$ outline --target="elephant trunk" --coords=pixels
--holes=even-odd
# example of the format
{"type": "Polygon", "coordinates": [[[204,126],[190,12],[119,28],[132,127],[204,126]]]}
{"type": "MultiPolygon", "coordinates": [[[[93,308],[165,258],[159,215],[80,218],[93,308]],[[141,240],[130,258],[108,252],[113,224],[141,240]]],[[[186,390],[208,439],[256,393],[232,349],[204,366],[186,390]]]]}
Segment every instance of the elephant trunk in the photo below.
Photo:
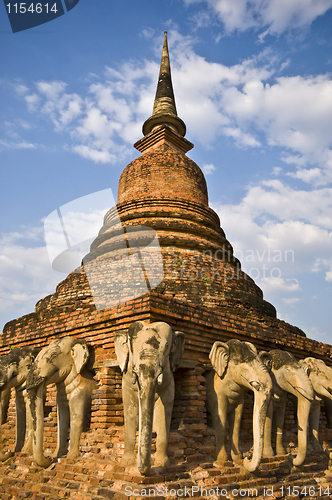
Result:
{"type": "Polygon", "coordinates": [[[37,465],[44,468],[48,467],[52,463],[52,459],[44,457],[43,446],[44,424],[44,408],[43,387],[43,383],[36,388],[28,390],[28,394],[31,414],[33,423],[33,453],[34,459],[37,465]]]}
{"type": "Polygon", "coordinates": [[[306,456],[307,446],[307,435],[308,421],[311,404],[310,400],[299,396],[298,401],[298,408],[297,412],[298,424],[298,451],[297,455],[293,460],[293,465],[297,466],[302,465],[304,461],[306,456]]]}
{"type": "Polygon", "coordinates": [[[155,384],[151,379],[150,383],[142,382],[146,385],[143,389],[142,385],[139,394],[139,433],[138,456],[138,469],[142,475],[146,475],[149,473],[151,465],[151,455],[152,433],[155,393],[155,384]]]}
{"type": "Polygon", "coordinates": [[[245,458],[243,464],[246,469],[251,472],[256,470],[260,463],[262,457],[264,441],[263,442],[264,434],[264,429],[267,411],[271,395],[269,390],[268,394],[264,391],[254,391],[255,396],[254,399],[253,424],[253,452],[251,461],[245,458]]]}

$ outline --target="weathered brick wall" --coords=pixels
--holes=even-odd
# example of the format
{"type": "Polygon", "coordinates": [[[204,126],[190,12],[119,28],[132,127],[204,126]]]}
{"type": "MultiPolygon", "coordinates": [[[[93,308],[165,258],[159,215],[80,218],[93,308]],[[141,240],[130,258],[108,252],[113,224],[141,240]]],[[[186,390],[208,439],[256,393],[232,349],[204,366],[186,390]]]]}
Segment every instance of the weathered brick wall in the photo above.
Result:
{"type": "MultiPolygon", "coordinates": [[[[231,338],[251,341],[259,349],[286,348],[298,358],[315,356],[330,364],[331,346],[309,339],[297,333],[297,329],[279,321],[276,328],[231,314],[184,303],[155,293],[150,293],[142,297],[107,310],[99,311],[84,310],[58,318],[33,314],[8,324],[2,336],[0,349],[3,353],[8,352],[8,345],[15,347],[30,344],[45,346],[56,336],[70,335],[86,338],[91,351],[91,357],[88,369],[94,369],[96,385],[92,395],[92,402],[87,431],[82,435],[81,448],[84,453],[111,455],[116,462],[123,452],[123,414],[121,390],[121,373],[115,357],[113,337],[115,331],[126,330],[134,320],[167,321],[174,329],[184,331],[186,340],[183,361],[175,375],[176,393],[172,421],[172,431],[169,444],[170,456],[175,462],[202,460],[209,461],[213,457],[215,443],[214,436],[206,410],[204,377],[210,349],[216,340],[226,341],[231,338]]],[[[45,453],[54,453],[56,444],[56,419],[55,386],[48,388],[45,419],[45,453]]],[[[248,451],[252,444],[252,397],[248,393],[242,426],[242,451],[248,451]]],[[[288,404],[285,425],[285,445],[296,444],[296,425],[292,406],[288,404]]],[[[14,400],[12,396],[8,421],[2,432],[5,446],[14,442],[14,400]]],[[[322,437],[332,446],[331,432],[326,427],[325,415],[322,410],[321,425],[322,437]]]]}
{"type": "Polygon", "coordinates": [[[119,180],[118,199],[119,204],[126,202],[150,197],[157,198],[170,198],[175,199],[190,200],[207,205],[208,201],[208,197],[206,183],[203,173],[196,163],[185,155],[174,152],[161,152],[156,151],[152,152],[146,152],[128,165],[124,170],[119,180]]]}
{"type": "Polygon", "coordinates": [[[0,353],[8,353],[10,347],[17,347],[27,345],[45,346],[55,337],[68,335],[85,338],[92,349],[96,363],[103,359],[115,358],[113,337],[115,331],[126,330],[132,322],[139,320],[166,321],[177,330],[181,330],[185,333],[186,339],[184,358],[208,363],[208,355],[215,340],[228,340],[233,337],[242,340],[250,340],[259,349],[285,348],[299,358],[311,355],[319,358],[331,365],[332,346],[305,337],[300,330],[280,320],[268,325],[254,319],[242,317],[235,313],[189,304],[151,291],[143,296],[112,308],[98,311],[88,307],[62,314],[56,309],[41,314],[33,313],[8,323],[0,337],[0,353]]]}

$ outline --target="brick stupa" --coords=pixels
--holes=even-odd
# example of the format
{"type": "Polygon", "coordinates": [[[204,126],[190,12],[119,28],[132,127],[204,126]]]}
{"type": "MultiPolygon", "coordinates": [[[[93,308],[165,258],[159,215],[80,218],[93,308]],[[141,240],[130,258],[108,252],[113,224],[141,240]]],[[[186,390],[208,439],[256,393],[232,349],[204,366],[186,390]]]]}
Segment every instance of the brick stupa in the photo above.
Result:
{"type": "MultiPolygon", "coordinates": [[[[175,329],[185,332],[185,352],[176,377],[176,392],[169,448],[174,465],[155,477],[156,482],[191,480],[192,484],[200,484],[200,478],[206,478],[205,484],[216,484],[215,476],[226,477],[221,483],[250,480],[230,462],[224,471],[213,468],[214,434],[208,422],[205,401],[204,375],[211,347],[216,340],[226,341],[232,338],[253,342],[258,349],[284,348],[299,358],[315,356],[331,364],[331,346],[308,339],[302,330],[277,319],[275,308],[263,299],[263,293],[251,278],[243,272],[221,227],[218,215],[209,207],[206,183],[202,170],[185,154],[194,146],[184,138],[186,126],[177,114],[172,85],[166,31],[160,73],[152,115],[143,125],[143,138],[134,145],[141,154],[124,169],[119,182],[117,205],[106,213],[103,225],[80,269],[72,273],[58,285],[56,292],[38,302],[34,312],[7,323],[1,336],[1,354],[21,345],[45,346],[54,338],[68,335],[83,338],[88,342],[91,353],[89,369],[93,370],[96,382],[89,421],[81,441],[82,458],[75,462],[63,458],[48,472],[33,466],[32,459],[19,453],[0,467],[0,485],[1,499],[14,498],[8,493],[18,481],[22,491],[43,491],[42,487],[33,489],[33,485],[47,484],[44,497],[33,494],[30,498],[75,498],[79,499],[128,498],[123,492],[124,484],[153,483],[152,478],[140,478],[135,471],[127,471],[118,465],[123,449],[123,416],[121,394],[121,375],[114,352],[114,332],[127,329],[135,320],[166,321],[175,329]],[[143,294],[130,298],[132,283],[139,278],[130,274],[123,263],[128,254],[142,258],[142,249],[151,243],[151,235],[145,228],[152,228],[158,236],[159,245],[150,246],[148,268],[144,272],[143,294]],[[156,287],[151,286],[160,271],[160,249],[162,258],[164,277],[156,287]],[[91,282],[100,283],[97,309],[91,282]],[[110,280],[109,268],[117,267],[117,275],[110,280]],[[39,474],[31,480],[32,469],[39,474]],[[21,469],[21,476],[12,472],[21,469]]],[[[56,420],[55,391],[51,388],[48,392],[45,435],[45,451],[53,454],[56,440],[56,420]]],[[[14,421],[12,400],[8,421],[3,430],[3,447],[13,441],[14,421]]],[[[253,479],[263,478],[260,484],[272,484],[270,475],[261,471],[274,468],[270,459],[263,459],[261,468],[253,479]]],[[[251,434],[251,412],[246,409],[242,425],[249,443],[251,434]]],[[[286,420],[290,439],[296,440],[296,423],[290,414],[286,420]]],[[[289,472],[282,459],[275,461],[275,468],[286,477],[289,472]]],[[[327,423],[323,418],[324,432],[327,423]]],[[[324,461],[321,471],[327,466],[324,461]]]]}

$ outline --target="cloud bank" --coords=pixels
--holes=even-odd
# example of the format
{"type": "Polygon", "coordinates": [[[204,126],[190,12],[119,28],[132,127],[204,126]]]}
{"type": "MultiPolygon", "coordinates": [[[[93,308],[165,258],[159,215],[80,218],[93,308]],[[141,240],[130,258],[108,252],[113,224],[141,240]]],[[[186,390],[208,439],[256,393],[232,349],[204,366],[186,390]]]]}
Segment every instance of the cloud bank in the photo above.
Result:
{"type": "MultiPolygon", "coordinates": [[[[286,61],[280,61],[277,55],[270,50],[264,50],[258,55],[231,66],[209,61],[195,52],[193,39],[182,37],[175,31],[170,34],[173,76],[179,114],[189,126],[191,138],[205,146],[212,146],[220,135],[227,137],[238,147],[261,149],[278,148],[287,175],[311,185],[325,185],[332,181],[332,80],[330,74],[299,76],[281,76],[286,61]]],[[[66,148],[95,163],[113,163],[126,158],[131,154],[133,142],[141,137],[141,125],[152,112],[152,103],[158,72],[158,63],[146,60],[122,64],[119,68],[106,68],[104,75],[98,82],[89,85],[85,93],[69,92],[67,83],[58,81],[47,82],[41,81],[29,86],[20,84],[16,89],[18,97],[24,100],[28,109],[35,118],[47,120],[57,133],[66,133],[66,148]]],[[[16,147],[36,147],[35,143],[25,140],[20,136],[16,147]]],[[[0,147],[15,147],[14,142],[1,140],[0,147]]]]}
{"type": "Polygon", "coordinates": [[[323,15],[326,11],[332,7],[332,0],[184,0],[187,5],[191,4],[204,3],[211,11],[207,13],[205,10],[196,15],[196,21],[199,25],[206,24],[211,17],[217,15],[218,18],[224,25],[226,32],[230,33],[236,30],[243,32],[249,29],[264,30],[260,35],[261,40],[268,34],[275,35],[279,35],[285,31],[302,29],[308,26],[319,16],[323,15]]]}

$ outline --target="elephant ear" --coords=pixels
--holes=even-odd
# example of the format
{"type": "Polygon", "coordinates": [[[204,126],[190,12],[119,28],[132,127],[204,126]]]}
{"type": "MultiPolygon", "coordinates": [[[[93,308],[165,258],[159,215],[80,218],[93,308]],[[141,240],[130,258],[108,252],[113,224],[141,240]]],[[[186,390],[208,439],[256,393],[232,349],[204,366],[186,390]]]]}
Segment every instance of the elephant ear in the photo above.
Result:
{"type": "Polygon", "coordinates": [[[76,343],[72,346],[71,351],[74,363],[77,373],[80,373],[87,362],[89,357],[89,352],[88,347],[85,341],[81,341],[76,343]]]}
{"type": "Polygon", "coordinates": [[[212,347],[209,357],[211,361],[212,366],[220,378],[223,378],[226,372],[229,360],[229,347],[227,343],[219,342],[215,342],[212,347]]]}
{"type": "Polygon", "coordinates": [[[126,372],[129,356],[129,348],[127,340],[127,333],[123,333],[116,334],[114,338],[115,351],[120,368],[122,372],[126,372]]]}
{"type": "Polygon", "coordinates": [[[130,347],[132,350],[132,342],[136,339],[137,335],[146,325],[146,323],[142,321],[137,321],[133,323],[132,323],[129,328],[128,331],[128,338],[130,343],[130,347]]]}
{"type": "Polygon", "coordinates": [[[257,354],[257,350],[255,346],[250,342],[245,342],[245,343],[251,350],[256,356],[257,354]]]}
{"type": "Polygon", "coordinates": [[[175,331],[171,350],[170,355],[170,363],[172,371],[175,372],[181,360],[183,354],[184,348],[184,343],[185,337],[183,332],[179,331],[175,331]]]}
{"type": "Polygon", "coordinates": [[[261,351],[259,354],[259,357],[265,366],[270,370],[272,369],[273,365],[273,361],[271,356],[269,352],[265,351],[261,351]]]}

